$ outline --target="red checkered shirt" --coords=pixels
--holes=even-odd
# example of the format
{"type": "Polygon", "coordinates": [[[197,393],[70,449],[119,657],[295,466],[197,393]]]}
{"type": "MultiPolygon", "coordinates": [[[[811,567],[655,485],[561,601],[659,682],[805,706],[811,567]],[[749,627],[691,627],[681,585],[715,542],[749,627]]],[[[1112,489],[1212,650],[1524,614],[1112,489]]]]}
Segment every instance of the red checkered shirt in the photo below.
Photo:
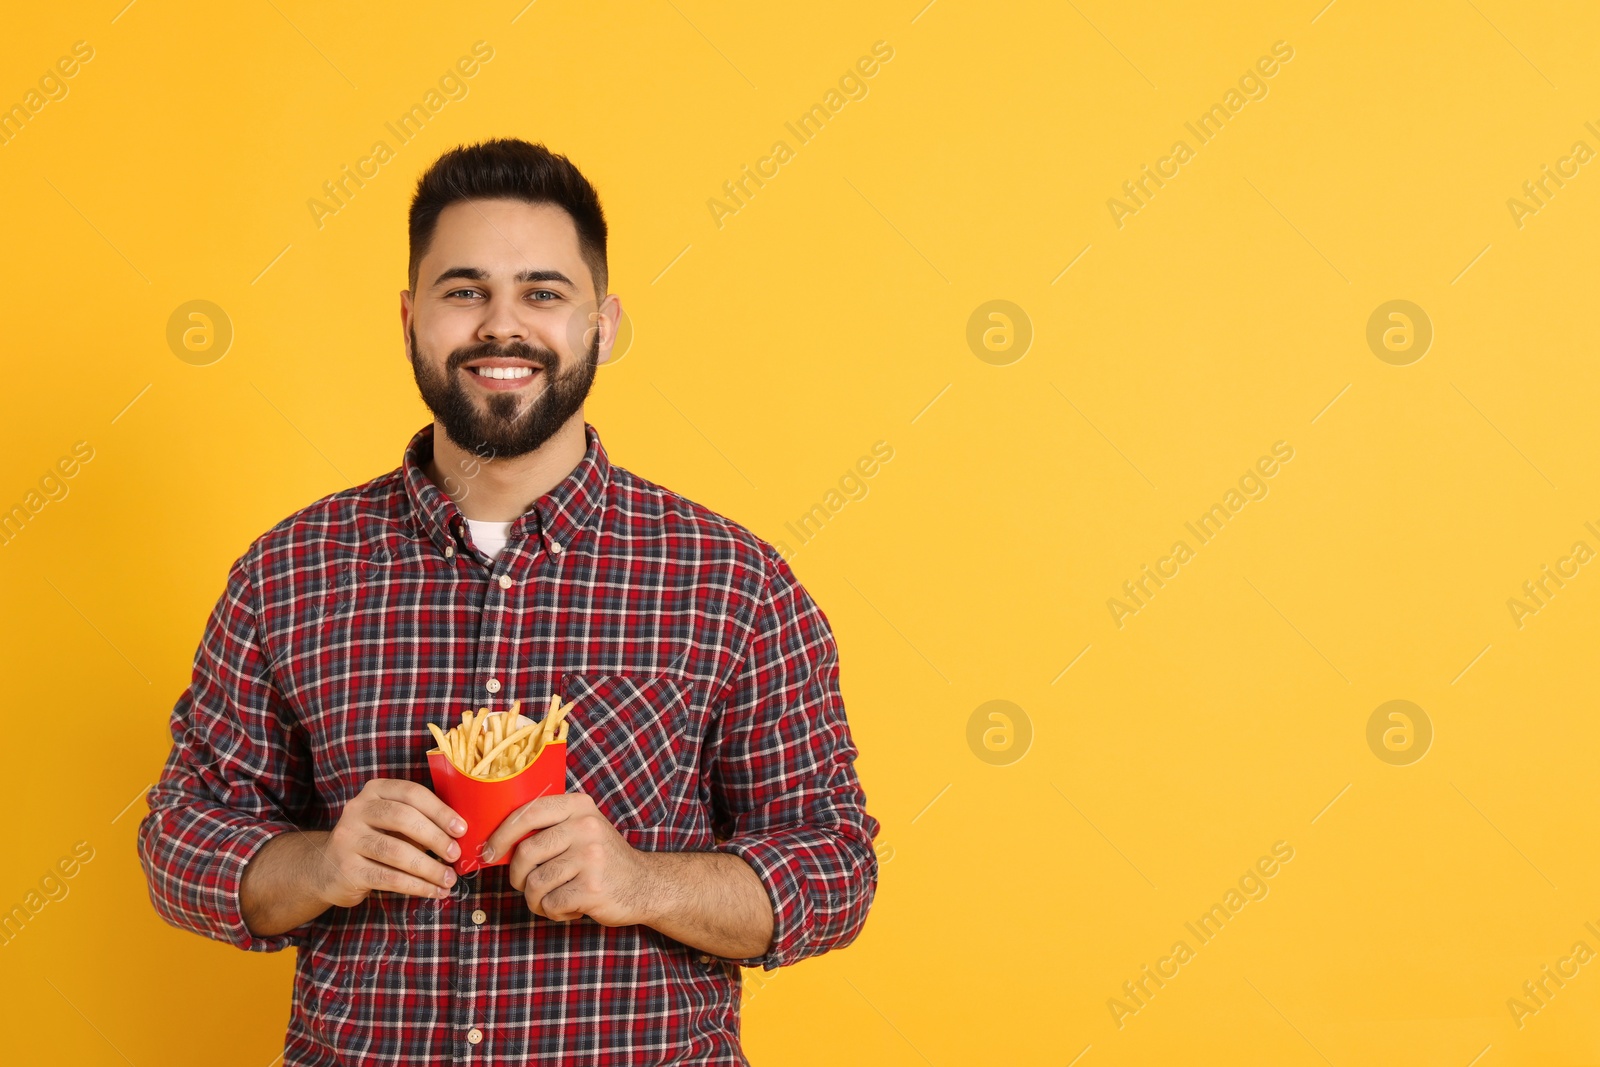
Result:
{"type": "Polygon", "coordinates": [[[233,565],[196,651],[192,680],[170,716],[174,743],[139,829],[139,853],[156,911],[171,924],[252,951],[298,950],[284,1067],[365,1064],[740,1064],[740,966],[775,968],[849,944],[860,932],[876,890],[878,821],[867,813],[838,684],[837,650],[828,621],[776,550],[742,526],[609,462],[594,426],[585,424],[586,453],[573,472],[514,521],[498,560],[478,551],[458,507],[423,474],[432,453],[433,426],[416,433],[398,470],[313,503],[261,535],[233,565]],[[562,923],[535,916],[501,865],[462,877],[444,901],[376,891],[355,908],[335,907],[283,936],[252,936],[242,918],[238,894],[245,864],[277,833],[333,829],[345,805],[374,777],[429,783],[427,722],[458,721],[462,710],[548,700],[552,691],[576,702],[570,725],[568,792],[585,792],[630,844],[645,851],[727,852],[747,860],[766,889],[776,919],[769,952],[742,960],[710,955],[644,925],[605,927],[586,917],[562,923]]]}

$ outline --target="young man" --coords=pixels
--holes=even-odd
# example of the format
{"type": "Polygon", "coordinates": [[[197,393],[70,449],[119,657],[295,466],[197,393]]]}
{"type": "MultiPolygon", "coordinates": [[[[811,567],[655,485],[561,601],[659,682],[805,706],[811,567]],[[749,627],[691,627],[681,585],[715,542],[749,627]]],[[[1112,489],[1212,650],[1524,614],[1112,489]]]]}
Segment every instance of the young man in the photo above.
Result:
{"type": "Polygon", "coordinates": [[[611,462],[582,409],[599,362],[610,356],[622,309],[607,289],[605,220],[595,190],[565,158],[519,140],[496,140],[446,153],[421,179],[411,207],[409,283],[399,309],[413,374],[435,420],[413,436],[396,471],[315,502],[267,531],[233,564],[170,722],[175,742],[140,827],[138,848],[156,910],[171,924],[252,951],[299,949],[284,1067],[332,1064],[740,1064],[740,965],[774,969],[852,942],[876,892],[878,821],[866,814],[828,621],[774,549],[745,528],[611,462]],[[462,822],[429,788],[427,722],[457,722],[464,710],[547,705],[553,692],[571,702],[568,792],[527,803],[496,828],[487,846],[510,863],[454,877],[462,822]]]}

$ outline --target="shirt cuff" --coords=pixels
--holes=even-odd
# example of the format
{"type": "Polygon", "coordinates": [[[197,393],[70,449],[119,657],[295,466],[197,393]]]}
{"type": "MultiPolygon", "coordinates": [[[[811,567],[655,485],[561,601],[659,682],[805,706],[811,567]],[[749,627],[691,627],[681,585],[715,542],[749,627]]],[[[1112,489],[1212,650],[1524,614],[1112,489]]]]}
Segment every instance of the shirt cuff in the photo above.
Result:
{"type": "Polygon", "coordinates": [[[240,893],[245,867],[268,841],[285,832],[299,832],[297,827],[287,822],[265,822],[250,825],[218,847],[206,883],[206,891],[212,896],[208,912],[216,918],[218,938],[243,950],[257,952],[277,952],[289,947],[301,948],[304,944],[312,926],[309,922],[279,935],[264,936],[251,933],[243,917],[240,893]]]}
{"type": "Polygon", "coordinates": [[[750,865],[767,891],[773,912],[774,923],[771,943],[766,953],[758,956],[739,958],[720,956],[713,957],[744,967],[760,967],[765,971],[774,970],[797,959],[811,923],[811,910],[806,876],[801,863],[791,850],[766,838],[736,837],[718,843],[713,850],[738,856],[750,865]]]}

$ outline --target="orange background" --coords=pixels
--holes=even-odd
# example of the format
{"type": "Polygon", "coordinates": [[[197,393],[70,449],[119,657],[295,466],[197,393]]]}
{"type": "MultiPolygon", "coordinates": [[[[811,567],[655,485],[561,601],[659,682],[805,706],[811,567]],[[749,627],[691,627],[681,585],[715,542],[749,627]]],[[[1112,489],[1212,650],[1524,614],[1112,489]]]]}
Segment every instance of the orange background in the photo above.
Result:
{"type": "Polygon", "coordinates": [[[7,458],[0,505],[28,511],[0,552],[10,837],[0,908],[41,903],[0,955],[9,1051],[23,1063],[268,1064],[282,1048],[293,955],[250,956],[164,926],[149,905],[133,839],[206,614],[250,539],[312,499],[389,471],[426,416],[406,366],[397,312],[406,265],[405,214],[416,176],[445,149],[491,136],[525,136],[568,154],[599,187],[612,225],[611,274],[634,332],[623,358],[602,368],[587,412],[615,460],[781,542],[835,628],[869,809],[883,822],[878,903],[853,947],[746,981],[745,1044],[757,1064],[1600,1064],[1600,972],[1572,949],[1600,949],[1594,649],[1600,584],[1573,544],[1600,550],[1592,315],[1600,180],[1578,142],[1600,149],[1595,12],[1549,3],[970,4],[953,0],[811,4],[499,2],[455,8],[275,3],[220,8],[113,2],[18,8],[0,38],[0,107],[39,91],[37,112],[0,144],[6,243],[0,298],[14,384],[0,395],[7,458]],[[308,206],[481,40],[492,52],[335,212],[308,206]],[[169,343],[168,320],[192,299],[216,304],[233,337],[217,359],[169,343]],[[1573,975],[1524,1015],[1507,1004],[1549,966],[1573,975]],[[93,55],[59,83],[41,81],[81,40],[93,55]],[[1150,966],[1171,977],[1136,1003],[1124,989],[1150,966]],[[1228,518],[1204,543],[1187,529],[1216,503],[1228,518]],[[769,176],[735,205],[724,190],[750,167],[769,176]],[[1188,931],[1216,903],[1228,918],[1209,942],[1188,931]],[[816,104],[829,116],[804,142],[787,128],[816,104]],[[1267,477],[1243,482],[1280,441],[1294,452],[1267,477]],[[1188,128],[1216,104],[1226,119],[1203,140],[1188,128]]]}

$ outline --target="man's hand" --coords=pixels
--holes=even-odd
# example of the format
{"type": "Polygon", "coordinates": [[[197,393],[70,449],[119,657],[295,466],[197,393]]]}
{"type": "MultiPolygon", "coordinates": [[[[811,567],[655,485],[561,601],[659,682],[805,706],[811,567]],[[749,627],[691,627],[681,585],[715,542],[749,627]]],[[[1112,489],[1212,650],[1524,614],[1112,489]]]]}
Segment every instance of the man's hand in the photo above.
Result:
{"type": "Polygon", "coordinates": [[[362,902],[375,889],[422,897],[441,898],[448,896],[456,876],[449,867],[425,854],[426,848],[452,862],[460,853],[454,838],[464,832],[467,824],[426,786],[404,779],[373,779],[348,803],[327,841],[317,887],[318,895],[328,903],[350,908],[362,902]]]}
{"type": "Polygon", "coordinates": [[[648,922],[651,880],[647,856],[627,843],[584,793],[572,793],[538,798],[512,812],[487,840],[486,860],[512,849],[509,873],[510,885],[523,893],[533,913],[559,922],[586,915],[602,925],[613,927],[648,922]],[[536,832],[512,846],[531,831],[536,832]]]}

